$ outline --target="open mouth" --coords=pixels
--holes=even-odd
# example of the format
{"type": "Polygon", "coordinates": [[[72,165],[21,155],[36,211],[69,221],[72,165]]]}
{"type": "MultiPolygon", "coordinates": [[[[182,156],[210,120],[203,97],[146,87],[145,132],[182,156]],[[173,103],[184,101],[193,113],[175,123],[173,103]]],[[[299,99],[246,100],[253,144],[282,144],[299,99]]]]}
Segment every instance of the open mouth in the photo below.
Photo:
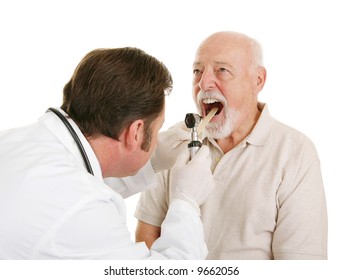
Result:
{"type": "Polygon", "coordinates": [[[204,111],[206,115],[214,108],[217,107],[218,109],[218,110],[215,115],[219,115],[223,108],[223,105],[219,100],[211,98],[206,98],[202,100],[204,111]]]}

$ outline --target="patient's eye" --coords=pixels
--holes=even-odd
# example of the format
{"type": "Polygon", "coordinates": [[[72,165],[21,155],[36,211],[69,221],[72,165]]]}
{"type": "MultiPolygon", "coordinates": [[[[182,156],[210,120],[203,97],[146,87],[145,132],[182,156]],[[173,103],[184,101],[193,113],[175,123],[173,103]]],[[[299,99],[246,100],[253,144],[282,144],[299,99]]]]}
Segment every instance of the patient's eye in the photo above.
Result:
{"type": "Polygon", "coordinates": [[[193,69],[193,73],[194,75],[198,75],[202,73],[201,72],[199,69],[193,69]]]}
{"type": "Polygon", "coordinates": [[[232,76],[233,78],[233,75],[230,69],[225,67],[218,67],[215,71],[216,75],[218,79],[226,80],[231,78],[232,76]]]}
{"type": "Polygon", "coordinates": [[[194,69],[193,70],[193,81],[199,81],[201,79],[202,75],[202,71],[200,69],[196,68],[194,69]]]}

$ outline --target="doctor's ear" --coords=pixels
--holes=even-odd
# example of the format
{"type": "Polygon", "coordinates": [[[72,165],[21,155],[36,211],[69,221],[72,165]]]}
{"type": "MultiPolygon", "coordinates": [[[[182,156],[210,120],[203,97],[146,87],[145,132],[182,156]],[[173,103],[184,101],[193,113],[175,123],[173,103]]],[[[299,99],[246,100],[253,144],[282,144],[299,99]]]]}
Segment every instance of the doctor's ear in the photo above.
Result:
{"type": "Polygon", "coordinates": [[[124,140],[126,147],[130,150],[134,151],[141,147],[142,142],[144,138],[144,121],[140,119],[133,122],[129,125],[125,131],[124,140]]]}

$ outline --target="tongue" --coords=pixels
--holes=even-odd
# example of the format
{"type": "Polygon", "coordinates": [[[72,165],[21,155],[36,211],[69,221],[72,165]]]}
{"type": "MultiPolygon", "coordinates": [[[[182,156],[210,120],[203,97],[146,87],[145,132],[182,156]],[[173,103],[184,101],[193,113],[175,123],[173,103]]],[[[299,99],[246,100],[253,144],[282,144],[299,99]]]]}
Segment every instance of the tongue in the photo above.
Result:
{"type": "Polygon", "coordinates": [[[214,102],[216,103],[207,104],[206,107],[206,115],[208,115],[210,111],[214,108],[217,108],[217,110],[216,114],[219,114],[222,109],[223,106],[222,105],[220,102],[214,102]]]}

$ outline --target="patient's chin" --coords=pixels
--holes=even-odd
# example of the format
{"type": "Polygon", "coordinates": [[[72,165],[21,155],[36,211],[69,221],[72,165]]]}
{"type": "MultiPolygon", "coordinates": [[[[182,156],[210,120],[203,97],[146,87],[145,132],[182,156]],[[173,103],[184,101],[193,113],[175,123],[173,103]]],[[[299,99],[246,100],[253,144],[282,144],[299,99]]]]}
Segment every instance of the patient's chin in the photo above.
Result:
{"type": "Polygon", "coordinates": [[[218,120],[214,122],[210,122],[206,127],[205,132],[206,130],[206,135],[211,138],[218,139],[223,139],[230,136],[232,132],[232,126],[230,120],[229,122],[227,118],[226,119],[218,120]]]}

